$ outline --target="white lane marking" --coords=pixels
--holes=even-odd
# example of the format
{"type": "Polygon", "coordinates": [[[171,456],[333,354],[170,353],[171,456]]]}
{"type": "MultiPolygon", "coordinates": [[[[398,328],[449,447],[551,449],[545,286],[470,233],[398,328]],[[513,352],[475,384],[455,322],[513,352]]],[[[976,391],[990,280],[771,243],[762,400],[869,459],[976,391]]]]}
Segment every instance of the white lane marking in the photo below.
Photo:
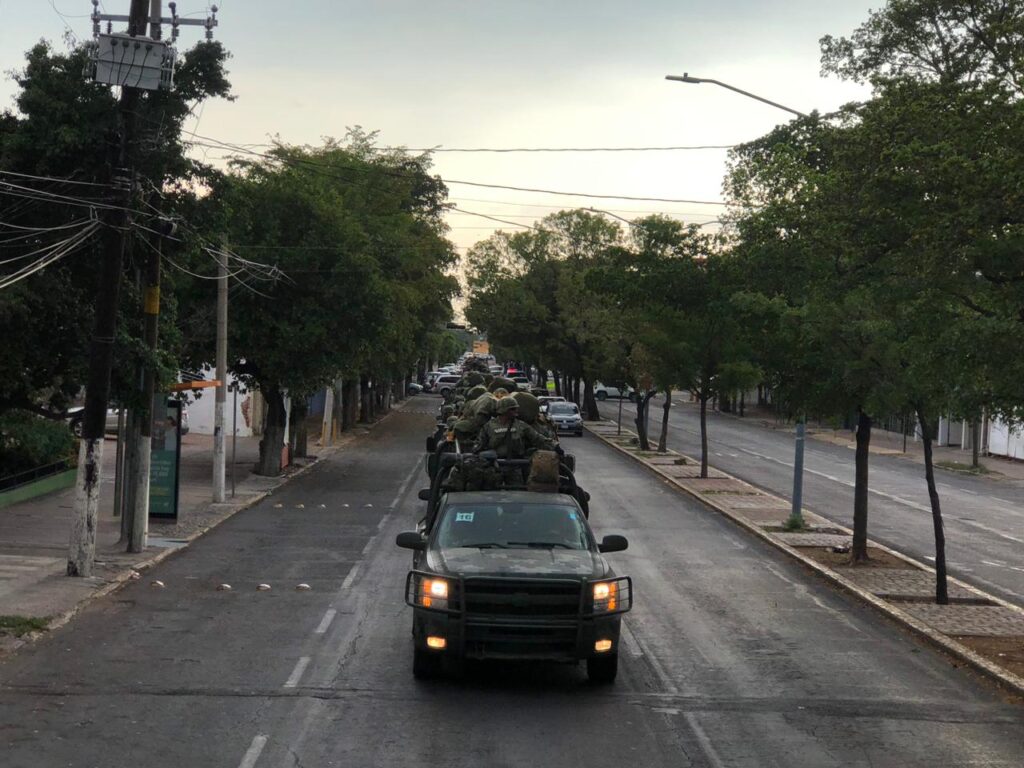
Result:
{"type": "Polygon", "coordinates": [[[725,764],[721,759],[714,747],[710,739],[697,720],[695,714],[688,712],[683,714],[685,720],[693,732],[697,740],[709,763],[715,768],[725,768],[725,764]]]}
{"type": "Polygon", "coordinates": [[[956,489],[963,493],[975,496],[979,495],[977,492],[965,489],[956,489]]]}
{"type": "Polygon", "coordinates": [[[419,471],[423,458],[421,457],[416,463],[400,487],[395,497],[389,506],[389,510],[396,508],[407,489],[410,484],[419,471]]]}
{"type": "MultiPolygon", "coordinates": [[[[641,655],[645,657],[650,667],[667,693],[670,694],[678,694],[679,690],[660,662],[655,655],[651,653],[649,649],[640,636],[630,629],[628,631],[632,641],[639,650],[641,655]]],[[[627,625],[623,624],[624,629],[627,625]]]]}
{"type": "Polygon", "coordinates": [[[286,688],[296,688],[306,668],[309,664],[312,657],[304,656],[299,658],[290,676],[283,686],[286,688]]]}
{"type": "Polygon", "coordinates": [[[377,536],[375,535],[368,540],[364,546],[362,550],[361,555],[365,557],[369,551],[375,543],[377,536]]]}
{"type": "Polygon", "coordinates": [[[960,521],[963,525],[987,532],[1016,543],[1024,543],[1024,539],[1010,535],[983,524],[968,520],[961,519],[960,521]]]}
{"type": "Polygon", "coordinates": [[[802,597],[809,599],[823,610],[829,613],[844,624],[856,632],[861,633],[861,629],[848,618],[844,612],[830,606],[817,596],[811,592],[807,585],[800,583],[789,578],[772,563],[762,563],[765,569],[784,582],[791,586],[798,598],[802,597]]]}
{"type": "Polygon", "coordinates": [[[337,612],[334,608],[327,610],[320,623],[314,633],[320,635],[325,634],[335,617],[337,612]]]}
{"type": "Polygon", "coordinates": [[[254,768],[269,738],[265,735],[255,735],[248,749],[239,764],[239,768],[254,768]]]}
{"type": "Polygon", "coordinates": [[[988,565],[994,567],[1005,568],[1014,571],[1024,573],[1024,568],[1007,564],[1002,562],[982,561],[982,564],[988,565]]]}
{"type": "Polygon", "coordinates": [[[644,655],[642,650],[640,649],[629,625],[623,622],[620,626],[620,643],[625,649],[631,658],[639,658],[644,655]]]}
{"type": "Polygon", "coordinates": [[[342,584],[341,589],[344,590],[348,589],[354,581],[360,569],[360,563],[356,563],[349,572],[342,584]]]}

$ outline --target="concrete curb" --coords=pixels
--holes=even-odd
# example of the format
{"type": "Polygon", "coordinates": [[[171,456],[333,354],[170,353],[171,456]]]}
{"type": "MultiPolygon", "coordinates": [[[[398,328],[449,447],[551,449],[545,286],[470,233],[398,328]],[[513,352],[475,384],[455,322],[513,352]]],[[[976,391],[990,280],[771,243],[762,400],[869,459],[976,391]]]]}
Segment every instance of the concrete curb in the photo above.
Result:
{"type": "MultiPolygon", "coordinates": [[[[185,544],[179,547],[165,548],[126,568],[112,577],[110,581],[81,599],[75,606],[50,620],[45,630],[26,634],[0,650],[0,663],[27,645],[49,635],[70,623],[75,616],[94,602],[116,593],[133,581],[132,574],[149,570],[177,554],[186,551],[193,543],[236,515],[262,502],[284,486],[322,464],[324,460],[360,438],[362,434],[351,434],[343,437],[333,445],[319,448],[316,459],[289,474],[281,476],[281,482],[272,488],[256,493],[236,507],[230,509],[221,517],[187,536],[185,544]]],[[[399,409],[394,407],[372,424],[360,425],[364,429],[373,430],[399,409]]]]}
{"type": "MultiPolygon", "coordinates": [[[[590,434],[621,453],[630,457],[652,472],[675,490],[683,492],[731,521],[748,532],[806,566],[826,580],[862,600],[892,620],[991,679],[1018,696],[1024,696],[1024,679],[1000,667],[969,648],[846,578],[832,569],[806,556],[793,547],[778,539],[770,532],[701,494],[679,484],[676,479],[641,457],[612,441],[585,424],[590,434]]],[[[982,591],[950,576],[949,582],[966,589],[976,596],[1023,614],[1024,609],[982,591]]],[[[925,572],[935,573],[934,569],[884,545],[869,540],[869,545],[885,552],[925,572]]],[[[831,526],[851,535],[853,530],[830,522],[831,526]]],[[[665,455],[691,459],[675,451],[668,451],[665,455]]],[[[718,470],[727,478],[747,484],[740,479],[718,470]]],[[[624,429],[622,434],[635,437],[635,433],[624,429]]],[[[757,489],[765,495],[772,496],[765,491],[757,489]]]]}

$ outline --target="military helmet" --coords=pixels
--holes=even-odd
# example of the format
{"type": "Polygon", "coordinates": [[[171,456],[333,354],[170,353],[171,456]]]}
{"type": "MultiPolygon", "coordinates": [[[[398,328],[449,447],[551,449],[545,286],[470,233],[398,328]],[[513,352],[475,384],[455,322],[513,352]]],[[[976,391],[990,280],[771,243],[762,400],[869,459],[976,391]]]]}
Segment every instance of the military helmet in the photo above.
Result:
{"type": "Polygon", "coordinates": [[[499,400],[497,406],[497,413],[501,415],[505,414],[512,410],[516,410],[520,407],[518,403],[513,397],[506,397],[499,400]]]}
{"type": "Polygon", "coordinates": [[[486,388],[481,385],[475,386],[467,392],[466,399],[467,403],[474,401],[481,396],[487,392],[486,388]]]}

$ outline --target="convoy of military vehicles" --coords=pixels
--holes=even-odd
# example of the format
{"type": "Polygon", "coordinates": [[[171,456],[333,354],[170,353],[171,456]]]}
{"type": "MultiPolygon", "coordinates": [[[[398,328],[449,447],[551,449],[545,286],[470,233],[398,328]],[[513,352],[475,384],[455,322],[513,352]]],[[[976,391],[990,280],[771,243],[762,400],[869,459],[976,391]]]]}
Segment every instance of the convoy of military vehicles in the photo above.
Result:
{"type": "Polygon", "coordinates": [[[612,683],[617,673],[621,618],[632,606],[632,579],[616,575],[602,555],[628,548],[623,536],[607,536],[598,543],[589,525],[589,495],[575,480],[575,459],[558,445],[556,427],[546,418],[538,398],[547,395],[546,390],[526,390],[491,370],[484,360],[469,357],[458,380],[445,389],[435,432],[426,439],[428,485],[418,496],[427,505],[415,530],[398,535],[396,545],[413,550],[413,567],[406,579],[405,600],[413,609],[413,673],[418,678],[434,677],[447,669],[459,669],[465,659],[503,659],[586,662],[588,676],[594,683],[612,683]]]}

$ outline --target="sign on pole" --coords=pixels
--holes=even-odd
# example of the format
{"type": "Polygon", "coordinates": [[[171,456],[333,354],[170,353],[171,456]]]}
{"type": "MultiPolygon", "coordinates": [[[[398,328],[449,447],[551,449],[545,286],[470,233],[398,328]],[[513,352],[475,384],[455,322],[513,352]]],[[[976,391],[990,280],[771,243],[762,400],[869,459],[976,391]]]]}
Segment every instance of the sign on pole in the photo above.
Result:
{"type": "Polygon", "coordinates": [[[155,400],[153,409],[154,419],[152,434],[149,517],[159,519],[177,520],[178,515],[182,404],[179,400],[168,399],[164,396],[158,396],[155,400]]]}

